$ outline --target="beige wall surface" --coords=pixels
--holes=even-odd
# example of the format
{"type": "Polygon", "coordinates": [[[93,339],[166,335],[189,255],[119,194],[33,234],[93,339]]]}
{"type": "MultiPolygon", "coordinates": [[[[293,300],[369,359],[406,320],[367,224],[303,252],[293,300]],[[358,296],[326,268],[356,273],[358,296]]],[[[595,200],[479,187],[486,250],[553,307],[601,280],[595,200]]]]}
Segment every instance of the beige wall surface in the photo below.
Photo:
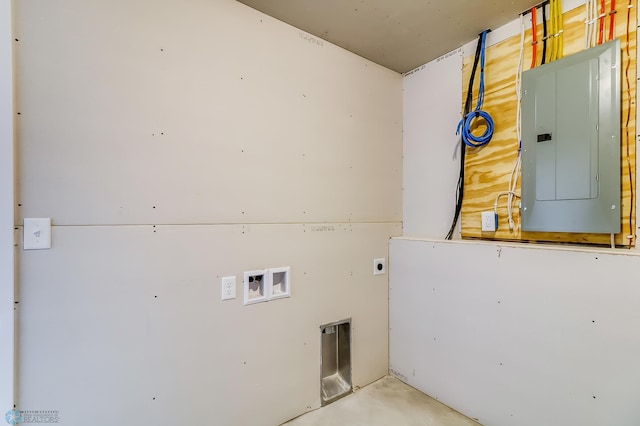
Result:
{"type": "Polygon", "coordinates": [[[389,235],[401,233],[401,225],[325,224],[282,225],[54,227],[52,250],[23,252],[21,258],[19,406],[24,410],[58,410],[64,425],[164,425],[179,424],[252,425],[275,425],[320,405],[320,325],[352,317],[352,347],[353,381],[359,387],[375,380],[388,372],[388,276],[372,276],[373,257],[386,257],[389,235]],[[291,298],[244,306],[241,298],[220,302],[220,276],[241,275],[244,270],[291,265],[291,298]]]}
{"type": "Polygon", "coordinates": [[[640,320],[637,272],[640,267],[640,257],[635,250],[593,250],[526,244],[499,244],[487,242],[454,242],[400,237],[390,241],[390,344],[390,372],[402,380],[484,425],[507,426],[569,425],[596,426],[606,425],[635,426],[640,418],[640,370],[636,367],[640,354],[640,340],[636,337],[640,320]]]}
{"type": "Polygon", "coordinates": [[[25,0],[14,2],[17,158],[16,226],[26,217],[52,217],[52,250],[19,252],[19,409],[60,411],[61,425],[166,424],[274,425],[320,405],[320,324],[351,317],[353,321],[353,384],[360,387],[388,373],[388,275],[373,276],[373,258],[386,257],[389,237],[402,233],[402,81],[401,76],[230,0],[172,1],[25,0]],[[292,298],[242,306],[242,271],[279,266],[291,266],[292,298]],[[220,302],[220,277],[237,275],[238,299],[220,302]]]}
{"type": "Polygon", "coordinates": [[[401,222],[402,81],[401,76],[233,1],[118,0],[114,1],[59,0],[43,2],[27,0],[15,4],[18,132],[19,136],[19,217],[52,217],[57,225],[98,224],[294,222],[350,221],[363,222],[401,222]]]}
{"type": "Polygon", "coordinates": [[[11,54],[12,45],[11,38],[11,2],[1,2],[0,7],[0,71],[3,76],[0,82],[0,338],[3,343],[0,347],[0,407],[12,407],[15,391],[14,387],[15,371],[15,317],[14,313],[15,285],[14,208],[14,180],[13,107],[13,88],[11,54]]]}

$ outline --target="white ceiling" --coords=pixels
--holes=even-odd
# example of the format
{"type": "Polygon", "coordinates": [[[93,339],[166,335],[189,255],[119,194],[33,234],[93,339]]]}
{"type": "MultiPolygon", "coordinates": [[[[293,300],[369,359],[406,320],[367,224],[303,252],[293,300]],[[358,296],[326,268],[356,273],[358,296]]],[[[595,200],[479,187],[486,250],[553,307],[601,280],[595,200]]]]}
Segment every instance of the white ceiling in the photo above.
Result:
{"type": "Polygon", "coordinates": [[[519,13],[540,2],[535,0],[334,0],[237,0],[242,3],[393,70],[399,72],[406,72],[457,48],[474,39],[485,29],[494,29],[518,18],[519,13]]]}

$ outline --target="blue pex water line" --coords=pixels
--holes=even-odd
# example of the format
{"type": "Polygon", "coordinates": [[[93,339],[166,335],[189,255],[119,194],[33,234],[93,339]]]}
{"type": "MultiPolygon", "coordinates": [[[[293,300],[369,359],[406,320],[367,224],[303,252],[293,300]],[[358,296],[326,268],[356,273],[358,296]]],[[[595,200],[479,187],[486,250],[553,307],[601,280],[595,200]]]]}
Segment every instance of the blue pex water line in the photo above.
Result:
{"type": "Polygon", "coordinates": [[[480,79],[477,104],[475,110],[468,113],[458,124],[456,134],[461,134],[463,142],[468,146],[475,148],[487,145],[491,140],[494,133],[494,123],[492,117],[486,112],[481,109],[484,101],[484,75],[485,61],[486,39],[488,31],[481,33],[480,56],[480,79]],[[486,127],[482,135],[477,136],[472,133],[472,126],[477,119],[481,119],[485,121],[486,127]]]}

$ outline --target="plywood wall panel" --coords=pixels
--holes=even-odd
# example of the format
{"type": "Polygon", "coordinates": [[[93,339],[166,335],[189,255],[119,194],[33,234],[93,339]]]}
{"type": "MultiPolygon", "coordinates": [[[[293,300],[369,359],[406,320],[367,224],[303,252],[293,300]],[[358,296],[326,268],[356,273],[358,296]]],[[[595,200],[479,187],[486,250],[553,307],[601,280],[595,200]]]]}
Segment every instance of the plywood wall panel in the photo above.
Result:
{"type": "MultiPolygon", "coordinates": [[[[508,189],[509,176],[516,158],[518,144],[515,133],[516,111],[515,76],[519,56],[520,36],[516,35],[489,48],[486,53],[486,87],[484,109],[491,114],[495,121],[496,131],[490,144],[484,148],[467,151],[465,174],[465,199],[462,212],[462,236],[466,238],[476,238],[506,240],[544,241],[599,244],[609,244],[610,235],[584,234],[521,232],[519,227],[513,232],[509,231],[507,222],[506,197],[499,205],[500,224],[497,233],[481,232],[480,212],[492,211],[496,196],[508,189]]],[[[631,182],[635,183],[635,165],[636,39],[636,20],[635,8],[630,14],[630,30],[627,44],[626,28],[627,22],[627,3],[617,2],[616,35],[621,39],[622,51],[622,115],[621,119],[622,153],[621,163],[622,167],[622,232],[614,237],[617,245],[635,245],[634,240],[626,237],[634,234],[635,212],[629,217],[632,203],[631,182]],[[627,126],[627,113],[630,118],[627,126]],[[627,157],[627,145],[630,153],[627,157]]],[[[584,6],[564,13],[564,56],[584,50],[584,6]]],[[[527,30],[525,36],[524,70],[528,70],[531,63],[531,30],[527,30]]],[[[463,100],[466,92],[474,57],[467,57],[464,62],[463,75],[463,100]]],[[[519,209],[515,206],[515,216],[519,225],[519,209]]],[[[539,40],[542,36],[542,27],[538,25],[539,40]]],[[[476,78],[475,95],[477,91],[478,78],[476,78]]]]}

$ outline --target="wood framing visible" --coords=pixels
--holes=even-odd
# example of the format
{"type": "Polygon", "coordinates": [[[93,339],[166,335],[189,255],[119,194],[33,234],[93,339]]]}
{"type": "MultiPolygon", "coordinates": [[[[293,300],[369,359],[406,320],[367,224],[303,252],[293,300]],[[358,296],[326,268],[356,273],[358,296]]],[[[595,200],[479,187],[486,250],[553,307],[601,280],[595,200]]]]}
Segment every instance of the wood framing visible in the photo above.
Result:
{"type": "MultiPolygon", "coordinates": [[[[486,49],[485,96],[483,108],[494,118],[495,132],[492,140],[486,147],[478,149],[467,149],[465,172],[465,189],[461,220],[463,238],[479,238],[496,240],[580,243],[605,245],[610,243],[610,235],[599,234],[521,232],[518,203],[514,203],[515,230],[510,232],[508,225],[506,196],[502,198],[498,206],[499,226],[497,232],[481,232],[481,212],[493,210],[496,197],[507,190],[510,175],[517,157],[518,142],[516,136],[516,104],[515,79],[520,49],[520,34],[486,49]]],[[[635,246],[635,210],[632,206],[635,202],[636,154],[635,150],[636,118],[636,56],[637,0],[632,0],[632,8],[628,8],[628,2],[617,2],[615,36],[620,39],[622,49],[621,92],[621,152],[622,232],[614,237],[617,246],[635,246]]],[[[585,49],[585,7],[581,6],[564,14],[564,57],[585,49]]],[[[464,59],[463,74],[463,104],[474,58],[470,56],[464,59]]],[[[524,71],[528,69],[531,62],[531,29],[525,32],[524,71]]],[[[538,40],[542,40],[542,25],[538,25],[538,40]]],[[[478,77],[473,94],[477,96],[478,77]]],[[[538,64],[541,56],[541,48],[539,43],[538,64]]],[[[473,133],[479,133],[484,129],[478,128],[473,133]]],[[[520,192],[520,181],[516,189],[520,192]]]]}

